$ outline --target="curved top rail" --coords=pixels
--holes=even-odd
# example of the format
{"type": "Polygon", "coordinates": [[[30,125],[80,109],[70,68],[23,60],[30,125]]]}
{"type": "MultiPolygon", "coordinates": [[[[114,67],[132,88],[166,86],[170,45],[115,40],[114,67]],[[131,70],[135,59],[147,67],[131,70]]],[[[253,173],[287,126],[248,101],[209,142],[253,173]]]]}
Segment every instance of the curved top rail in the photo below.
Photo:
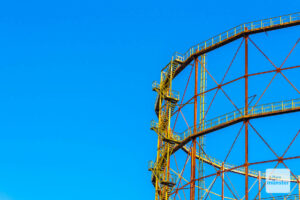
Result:
{"type": "MultiPolygon", "coordinates": [[[[234,173],[244,175],[246,174],[246,171],[244,167],[237,168],[236,169],[237,165],[229,163],[223,163],[223,161],[219,160],[216,158],[212,156],[208,155],[202,155],[197,152],[196,154],[196,158],[201,160],[206,163],[219,169],[221,169],[223,165],[224,166],[224,170],[229,170],[234,173]]],[[[257,170],[252,169],[248,169],[248,174],[249,176],[254,178],[258,178],[259,174],[259,171],[257,170]]],[[[189,148],[186,145],[182,147],[183,151],[187,153],[191,153],[190,152],[189,148]]],[[[261,179],[266,179],[267,177],[265,173],[261,172],[260,175],[261,179]]],[[[290,180],[292,182],[297,182],[297,179],[293,178],[295,177],[291,175],[290,180]]]]}
{"type": "MultiPolygon", "coordinates": [[[[187,153],[189,153],[188,147],[186,146],[189,141],[193,138],[206,134],[215,130],[218,130],[239,122],[247,118],[257,118],[270,116],[274,115],[287,113],[300,111],[300,99],[291,99],[293,100],[288,100],[259,105],[250,107],[247,113],[244,108],[238,110],[204,122],[205,123],[198,124],[196,128],[197,132],[193,134],[193,127],[191,127],[182,133],[173,133],[172,140],[176,143],[174,147],[172,147],[171,154],[174,154],[177,150],[182,149],[187,153]]],[[[218,168],[222,168],[223,162],[209,155],[202,155],[196,152],[196,158],[201,160],[208,164],[209,164],[218,168]]],[[[243,167],[236,168],[236,165],[224,163],[224,169],[229,170],[235,173],[245,175],[245,168],[243,167]]],[[[248,175],[251,177],[258,177],[258,171],[250,169],[248,169],[248,175]]],[[[163,160],[166,154],[159,158],[161,159],[155,163],[152,160],[150,168],[155,168],[153,167],[162,160],[163,160]]],[[[158,128],[158,124],[153,121],[151,123],[151,127],[158,128]]],[[[290,177],[292,182],[298,182],[294,177],[290,177]]],[[[263,173],[261,173],[261,178],[265,179],[266,175],[263,173]]]]}
{"type": "Polygon", "coordinates": [[[261,20],[245,23],[237,26],[207,40],[191,47],[183,54],[176,52],[173,55],[171,61],[177,61],[181,63],[178,68],[177,68],[173,77],[174,78],[196,57],[206,53],[224,45],[238,39],[246,34],[253,34],[273,30],[284,28],[292,26],[299,25],[300,23],[300,12],[295,13],[261,20]]]}
{"type": "Polygon", "coordinates": [[[251,119],[264,117],[281,114],[293,112],[300,112],[300,99],[292,99],[294,100],[284,101],[278,102],[260,105],[253,107],[245,114],[244,109],[241,109],[232,113],[229,113],[209,121],[202,124],[197,125],[197,132],[195,133],[189,129],[182,133],[177,133],[173,135],[173,140],[177,141],[177,145],[174,146],[172,153],[174,153],[181,148],[190,141],[192,140],[192,138],[198,137],[212,132],[230,126],[246,119],[251,119]]]}
{"type": "MultiPolygon", "coordinates": [[[[232,122],[237,121],[245,117],[253,117],[258,116],[275,114],[279,112],[281,112],[296,111],[300,109],[300,99],[293,99],[291,100],[287,100],[269,103],[252,106],[248,108],[248,112],[245,111],[245,108],[241,108],[232,112],[222,115],[206,121],[197,125],[196,128],[197,132],[206,132],[211,129],[213,129],[217,127],[221,127],[229,125],[232,125],[232,122]]],[[[174,133],[173,138],[175,140],[179,142],[182,142],[193,135],[194,126],[191,126],[182,133],[174,133]]]]}

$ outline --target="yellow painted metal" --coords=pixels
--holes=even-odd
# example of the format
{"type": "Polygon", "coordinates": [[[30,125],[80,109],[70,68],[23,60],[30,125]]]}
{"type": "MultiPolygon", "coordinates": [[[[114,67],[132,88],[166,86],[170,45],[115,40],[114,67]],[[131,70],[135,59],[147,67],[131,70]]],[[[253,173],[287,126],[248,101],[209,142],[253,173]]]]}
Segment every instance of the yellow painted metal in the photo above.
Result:
{"type": "MultiPolygon", "coordinates": [[[[155,110],[158,117],[158,123],[151,121],[151,129],[158,133],[156,162],[151,162],[149,168],[152,173],[152,181],[155,186],[155,200],[168,200],[173,187],[173,177],[171,173],[169,163],[175,144],[181,143],[191,138],[193,127],[189,129],[181,134],[173,134],[170,127],[171,123],[171,117],[176,103],[179,99],[179,95],[176,91],[172,91],[172,81],[177,74],[176,71],[182,65],[186,66],[196,56],[201,56],[201,77],[200,86],[202,93],[206,90],[206,74],[204,69],[205,65],[205,53],[236,39],[243,36],[246,32],[249,34],[291,26],[300,23],[300,13],[293,14],[242,24],[211,38],[210,39],[192,47],[184,54],[176,52],[167,66],[165,66],[161,72],[161,79],[159,85],[156,81],[153,85],[153,90],[157,92],[158,96],[155,105],[155,110]]],[[[207,131],[223,125],[229,124],[234,121],[247,117],[264,115],[292,110],[300,110],[300,99],[284,102],[261,105],[250,108],[246,115],[243,108],[211,120],[204,121],[205,109],[205,94],[200,96],[200,121],[197,130],[202,131],[207,131]]],[[[203,154],[199,151],[197,158],[203,162],[209,163],[220,168],[223,163],[214,158],[203,154]]],[[[237,168],[232,171],[242,174],[246,172],[243,168],[237,168]]],[[[249,170],[249,176],[257,177],[258,173],[253,170],[249,170]]],[[[234,168],[235,166],[224,162],[224,169],[234,168]]],[[[202,143],[200,137],[200,145],[204,146],[204,140],[202,136],[202,143]]],[[[181,148],[188,152],[187,148],[184,144],[181,148]]],[[[264,178],[263,173],[260,178],[264,178]]]]}
{"type": "Polygon", "coordinates": [[[298,176],[298,199],[300,200],[300,176],[298,176]]]}
{"type": "MultiPolygon", "coordinates": [[[[222,161],[212,156],[208,155],[199,156],[199,152],[196,156],[197,159],[199,159],[203,160],[203,162],[207,163],[217,168],[221,169],[222,167],[222,161]]],[[[236,168],[238,166],[233,164],[228,163],[224,163],[224,170],[227,170],[232,169],[231,172],[244,175],[245,173],[245,169],[244,167],[236,168]]],[[[260,172],[252,169],[248,169],[249,177],[258,178],[260,172]]],[[[189,147],[185,146],[182,147],[182,148],[185,152],[189,152],[189,147]]],[[[261,179],[266,179],[266,175],[265,173],[261,173],[260,176],[261,179]]],[[[296,181],[298,180],[291,176],[291,182],[298,182],[296,181]]]]}
{"type": "MultiPolygon", "coordinates": [[[[155,167],[154,168],[154,172],[152,176],[156,176],[155,181],[155,200],[159,200],[159,195],[160,195],[159,191],[160,191],[159,181],[159,177],[156,175],[160,173],[159,171],[160,170],[155,167]]],[[[157,154],[156,163],[158,163],[161,156],[160,148],[162,139],[159,134],[158,137],[157,154]]],[[[159,110],[161,107],[162,103],[162,99],[160,98],[158,99],[159,105],[159,110]]],[[[161,119],[159,117],[159,124],[161,119]]],[[[161,80],[162,78],[162,73],[161,75],[161,80]]],[[[160,110],[159,111],[160,113],[160,110]]]]}
{"type": "Polygon", "coordinates": [[[172,91],[172,81],[175,70],[179,63],[172,60],[166,68],[161,72],[161,80],[159,85],[156,81],[152,85],[152,89],[158,93],[158,98],[155,107],[158,107],[158,124],[154,121],[151,122],[151,129],[157,132],[158,136],[157,152],[157,156],[156,161],[150,169],[152,172],[152,181],[155,181],[156,196],[156,200],[168,200],[173,188],[174,184],[174,180],[170,171],[170,157],[172,153],[172,149],[175,143],[170,143],[170,141],[173,137],[173,135],[170,127],[171,125],[171,117],[174,110],[176,104],[179,99],[179,93],[175,91],[172,91]]]}
{"type": "MultiPolygon", "coordinates": [[[[199,121],[200,119],[199,124],[200,124],[204,123],[205,111],[205,95],[207,79],[206,78],[206,56],[205,54],[201,56],[200,66],[201,64],[200,77],[200,107],[199,112],[200,114],[199,121]]],[[[198,166],[198,177],[200,178],[204,176],[204,164],[203,160],[199,159],[198,166]]],[[[201,136],[200,138],[199,136],[199,152],[200,156],[203,156],[204,154],[203,152],[205,144],[204,146],[204,144],[205,136],[201,136]]],[[[204,179],[198,181],[198,186],[204,189],[205,185],[204,179]]],[[[203,196],[203,191],[198,189],[198,198],[199,200],[203,199],[204,195],[203,196]]]]}
{"type": "MultiPolygon", "coordinates": [[[[167,138],[174,141],[180,142],[185,139],[191,136],[192,132],[192,127],[179,136],[180,135],[173,135],[170,131],[170,108],[171,103],[167,101],[164,102],[169,105],[161,106],[164,100],[160,94],[161,97],[159,101],[160,102],[160,108],[159,123],[152,122],[151,129],[158,131],[158,146],[156,163],[153,164],[152,171],[153,171],[152,178],[155,178],[156,196],[157,200],[160,199],[166,199],[170,193],[171,187],[168,185],[161,185],[162,181],[168,182],[170,177],[170,172],[167,166],[172,152],[172,144],[163,140],[167,138]],[[167,118],[164,116],[167,112],[167,118]],[[167,121],[167,127],[166,124],[166,119],[167,121]]],[[[277,102],[250,107],[247,115],[244,115],[244,109],[242,108],[238,110],[204,122],[198,125],[198,130],[203,131],[240,119],[245,117],[258,116],[266,114],[270,114],[275,113],[279,111],[281,112],[295,110],[300,108],[300,99],[293,99],[293,100],[277,102]]],[[[200,152],[195,156],[199,159],[216,167],[221,168],[222,162],[212,157],[205,155],[201,155],[200,152]]],[[[231,171],[240,174],[245,174],[245,168],[236,168],[231,171]]],[[[249,169],[249,177],[258,177],[258,172],[254,170],[249,169]]],[[[224,166],[224,170],[234,168],[237,166],[231,164],[225,163],[224,166]]],[[[203,109],[205,105],[204,96],[202,100],[200,97],[202,104],[204,101],[203,109]]],[[[184,146],[182,148],[188,153],[188,148],[184,146]]],[[[265,175],[262,173],[260,178],[264,179],[265,175]]],[[[297,182],[292,176],[291,181],[293,182],[297,182]]],[[[204,113],[202,109],[201,115],[204,116],[204,113]]],[[[202,79],[205,75],[202,75],[202,79]]]]}
{"type": "MultiPolygon", "coordinates": [[[[243,108],[231,113],[229,113],[205,122],[206,126],[199,125],[198,130],[203,131],[224,124],[229,123],[233,120],[237,120],[244,117],[259,116],[261,115],[275,113],[279,111],[286,112],[284,111],[300,110],[300,99],[292,99],[294,100],[284,101],[278,102],[260,105],[255,106],[249,108],[248,115],[243,115],[244,110],[243,108]]],[[[166,148],[162,148],[164,145],[158,145],[156,164],[152,164],[153,171],[152,177],[161,177],[159,174],[161,173],[159,169],[165,165],[164,161],[168,152],[168,158],[172,152],[169,148],[166,152],[166,148]]],[[[208,155],[201,155],[199,151],[196,155],[196,157],[204,162],[214,166],[218,168],[222,168],[222,161],[208,155]]],[[[184,131],[188,134],[181,134],[185,136],[185,137],[170,134],[169,136],[172,137],[172,140],[177,140],[177,142],[181,142],[182,140],[186,139],[191,136],[192,131],[184,131]]],[[[240,174],[245,174],[245,170],[242,166],[241,168],[232,169],[232,172],[240,174]]],[[[164,130],[160,128],[159,123],[152,122],[153,129],[157,130],[158,133],[164,130]]],[[[249,176],[257,178],[258,176],[258,171],[253,170],[249,168],[249,176]]],[[[224,163],[224,170],[231,169],[238,166],[228,163],[224,163]]],[[[163,144],[167,144],[164,142],[165,136],[163,133],[162,135],[158,135],[159,144],[163,144]]],[[[160,185],[159,178],[156,178],[156,187],[157,195],[161,188],[160,185]]],[[[187,152],[189,152],[189,148],[183,145],[182,149],[187,152]]],[[[291,176],[291,182],[296,182],[298,181],[291,176]]],[[[261,173],[261,179],[265,179],[265,174],[261,173]]],[[[160,117],[158,122],[161,122],[162,117],[160,117]]]]}
{"type": "MultiPolygon", "coordinates": [[[[248,112],[249,113],[245,115],[245,109],[243,108],[240,109],[230,113],[225,114],[221,116],[208,120],[203,123],[200,123],[197,128],[197,130],[201,130],[198,132],[204,131],[208,131],[208,130],[216,128],[216,127],[225,125],[244,118],[247,117],[258,117],[262,115],[269,115],[280,112],[285,112],[289,111],[298,110],[300,109],[300,99],[294,99],[292,100],[288,100],[259,105],[253,106],[254,107],[249,107],[248,112]]],[[[182,141],[189,137],[191,137],[192,133],[193,127],[191,127],[182,133],[177,133],[177,136],[174,135],[173,139],[175,140],[182,141]]]]}
{"type": "Polygon", "coordinates": [[[268,27],[272,27],[285,24],[294,23],[300,20],[300,12],[272,18],[260,20],[252,22],[242,24],[235,27],[213,37],[209,39],[190,48],[185,54],[181,54],[177,52],[175,54],[172,58],[172,59],[176,59],[181,61],[182,62],[183,62],[192,55],[192,52],[197,52],[194,50],[198,49],[202,50],[208,48],[213,45],[217,45],[217,44],[229,39],[232,37],[236,36],[237,34],[241,34],[245,32],[246,31],[253,31],[263,29],[268,27]]]}
{"type": "Polygon", "coordinates": [[[300,24],[300,12],[291,14],[260,20],[252,22],[242,24],[228,30],[209,39],[205,41],[193,46],[184,53],[175,52],[173,56],[172,55],[172,60],[176,60],[179,62],[184,63],[194,57],[197,52],[201,54],[201,52],[207,51],[216,47],[217,46],[221,46],[229,41],[231,41],[235,38],[241,37],[244,33],[253,33],[266,31],[278,28],[283,28],[288,26],[292,26],[294,24],[300,24]]]}
{"type": "MultiPolygon", "coordinates": [[[[171,171],[177,176],[187,183],[189,183],[189,181],[180,174],[174,170],[172,169],[169,170],[171,171]]],[[[195,187],[199,189],[200,190],[202,190],[206,192],[206,193],[210,190],[206,188],[202,188],[197,185],[195,187]]],[[[212,194],[218,197],[221,197],[221,195],[212,191],[210,191],[209,194],[212,194]]],[[[236,200],[236,199],[224,196],[226,197],[223,198],[227,199],[236,200]]]]}

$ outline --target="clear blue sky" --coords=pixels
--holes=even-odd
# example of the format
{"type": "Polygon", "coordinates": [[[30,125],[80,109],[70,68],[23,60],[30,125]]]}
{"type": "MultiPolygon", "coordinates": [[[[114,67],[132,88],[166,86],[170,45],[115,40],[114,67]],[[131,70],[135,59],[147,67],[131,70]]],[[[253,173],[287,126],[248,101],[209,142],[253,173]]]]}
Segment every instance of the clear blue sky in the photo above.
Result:
{"type": "Polygon", "coordinates": [[[276,0],[228,1],[95,1],[88,0],[82,1],[11,1],[2,2],[0,8],[0,169],[0,200],[37,200],[126,199],[130,200],[153,199],[154,195],[147,166],[148,160],[154,159],[156,139],[155,134],[149,130],[149,121],[155,117],[153,110],[155,97],[151,90],[151,81],[159,79],[159,71],[169,60],[174,51],[184,52],[187,48],[209,37],[241,23],[245,22],[299,11],[300,3],[296,0],[280,1],[276,0]]]}

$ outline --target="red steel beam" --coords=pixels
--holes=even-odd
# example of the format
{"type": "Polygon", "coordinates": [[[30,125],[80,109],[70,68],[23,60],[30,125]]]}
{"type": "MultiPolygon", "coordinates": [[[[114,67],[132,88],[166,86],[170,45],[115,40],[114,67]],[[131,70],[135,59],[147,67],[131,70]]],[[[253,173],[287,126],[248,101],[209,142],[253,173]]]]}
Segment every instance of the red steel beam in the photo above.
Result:
{"type": "MultiPolygon", "coordinates": [[[[249,119],[246,119],[245,122],[245,200],[248,200],[249,196],[248,198],[248,129],[249,119]]],[[[245,115],[247,115],[248,111],[248,35],[245,35],[245,73],[244,78],[245,76],[245,115]]]]}
{"type": "Polygon", "coordinates": [[[174,153],[194,138],[205,135],[214,131],[219,130],[224,128],[235,124],[246,120],[247,119],[254,119],[271,116],[288,113],[295,112],[299,112],[300,110],[300,108],[295,108],[297,109],[290,109],[282,111],[278,111],[271,113],[263,114],[259,114],[250,116],[246,116],[241,118],[239,118],[228,123],[222,124],[213,128],[198,132],[197,133],[190,136],[185,139],[180,143],[176,145],[173,149],[172,153],[174,153]]]}
{"type": "MultiPolygon", "coordinates": [[[[239,165],[241,166],[238,166],[228,169],[211,174],[205,176],[197,179],[195,181],[201,180],[204,179],[211,177],[216,176],[220,173],[225,172],[231,172],[232,170],[244,167],[244,165],[239,165]]],[[[274,160],[269,160],[257,162],[249,163],[248,166],[252,166],[255,165],[267,163],[277,162],[277,165],[273,168],[276,168],[279,163],[279,159],[272,159],[274,160]]],[[[292,157],[283,158],[280,160],[284,161],[287,160],[300,159],[300,156],[294,156],[292,157]]],[[[177,189],[179,190],[184,189],[186,186],[190,184],[191,183],[187,183],[180,188],[177,189]]],[[[176,192],[171,193],[173,194],[176,192]]]]}
{"type": "MultiPolygon", "coordinates": [[[[227,82],[223,84],[219,84],[219,86],[209,89],[204,92],[198,94],[198,96],[205,94],[217,89],[226,85],[228,85],[235,82],[243,79],[244,77],[244,75],[233,80],[227,82]]],[[[268,73],[277,72],[277,69],[273,69],[275,70],[270,70],[256,73],[250,74],[247,76],[250,77],[260,75],[266,74],[268,73]]],[[[188,100],[188,101],[183,104],[181,104],[177,110],[172,114],[172,116],[179,112],[182,108],[190,103],[194,98],[193,96],[192,98],[188,100]]],[[[283,68],[281,70],[281,71],[294,69],[299,68],[300,68],[300,65],[296,66],[294,66],[283,68]]]]}
{"type": "Polygon", "coordinates": [[[270,27],[266,27],[263,29],[256,30],[252,31],[253,30],[248,30],[246,33],[244,32],[229,39],[223,42],[216,45],[214,45],[208,48],[197,52],[190,57],[181,64],[176,70],[174,75],[174,79],[183,69],[184,71],[185,67],[189,65],[194,59],[195,58],[223,46],[245,36],[245,35],[249,35],[263,32],[275,30],[298,25],[300,24],[300,20],[298,21],[293,22],[295,23],[286,24],[270,27]]]}
{"type": "MultiPolygon", "coordinates": [[[[195,178],[196,160],[196,139],[195,137],[192,141],[191,161],[191,175],[190,182],[191,180],[190,191],[190,200],[195,200],[195,178]]],[[[195,81],[194,100],[194,133],[198,132],[197,131],[197,106],[198,100],[197,96],[198,92],[198,58],[195,58],[195,81]]]]}

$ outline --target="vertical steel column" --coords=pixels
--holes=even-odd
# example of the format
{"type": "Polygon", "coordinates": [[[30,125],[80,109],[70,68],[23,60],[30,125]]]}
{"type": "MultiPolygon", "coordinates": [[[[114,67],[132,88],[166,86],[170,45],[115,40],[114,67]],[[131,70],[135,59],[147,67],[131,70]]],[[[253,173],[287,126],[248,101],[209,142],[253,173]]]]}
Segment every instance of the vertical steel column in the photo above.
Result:
{"type": "Polygon", "coordinates": [[[258,190],[259,194],[259,200],[261,200],[261,173],[259,170],[258,175],[258,186],[259,192],[258,190]]]}
{"type": "Polygon", "coordinates": [[[221,167],[222,173],[222,196],[221,194],[222,200],[224,200],[224,177],[225,179],[224,174],[224,161],[222,164],[222,169],[221,167]]]}
{"type": "Polygon", "coordinates": [[[298,176],[298,199],[300,200],[300,176],[298,176]]]}
{"type": "MultiPolygon", "coordinates": [[[[245,124],[245,200],[248,200],[248,127],[249,119],[246,119],[245,124]]],[[[248,36],[246,33],[245,38],[245,108],[244,115],[247,115],[248,113],[248,36]]]]}
{"type": "MultiPolygon", "coordinates": [[[[159,194],[158,192],[159,188],[159,184],[158,186],[159,182],[158,177],[156,177],[155,184],[155,200],[158,200],[159,198],[159,194]]],[[[157,150],[157,154],[156,163],[158,163],[160,156],[160,150],[159,152],[160,146],[160,136],[158,136],[157,150]]],[[[158,174],[158,169],[155,167],[154,166],[155,174],[158,174]]]]}
{"type": "MultiPolygon", "coordinates": [[[[166,164],[167,164],[166,168],[165,177],[164,177],[167,182],[170,181],[170,158],[171,144],[167,142],[167,143],[164,144],[167,146],[167,151],[166,149],[167,155],[167,159],[166,164]]],[[[166,130],[166,134],[167,138],[170,138],[171,130],[171,118],[172,106],[170,101],[166,104],[167,108],[168,118],[168,122],[166,130]]],[[[169,82],[168,94],[170,95],[172,91],[173,70],[174,65],[173,64],[173,57],[171,63],[171,64],[169,67],[169,71],[170,75],[169,82]]],[[[165,199],[168,200],[169,198],[169,192],[171,188],[169,186],[165,186],[166,190],[166,192],[165,199]]]]}
{"type": "MultiPolygon", "coordinates": [[[[162,138],[158,134],[157,152],[156,163],[157,164],[155,168],[154,168],[156,176],[157,175],[159,175],[156,177],[155,186],[155,200],[159,200],[160,198],[159,189],[160,191],[159,182],[159,177],[157,177],[161,174],[159,174],[160,169],[157,168],[159,159],[160,159],[161,153],[162,138]]],[[[161,114],[162,110],[162,94],[161,96],[158,92],[157,96],[158,94],[159,100],[158,98],[159,103],[158,120],[159,125],[158,127],[158,131],[162,131],[160,129],[160,126],[162,122],[161,120],[162,120],[161,114]]],[[[160,83],[160,88],[162,87],[163,77],[163,72],[161,72],[160,83]]]]}
{"type": "MultiPolygon", "coordinates": [[[[206,91],[206,55],[204,54],[205,55],[201,55],[200,68],[201,66],[200,75],[200,90],[199,92],[201,93],[199,101],[199,114],[200,112],[199,119],[199,123],[202,125],[199,127],[201,131],[204,130],[204,126],[205,106],[205,96],[204,92],[206,91]]],[[[198,180],[198,200],[202,200],[203,198],[203,194],[204,194],[202,189],[205,188],[205,179],[200,179],[202,180],[198,180]]],[[[198,160],[198,179],[203,177],[204,175],[204,167],[203,160],[199,159],[198,160]]],[[[204,155],[204,136],[200,136],[199,139],[199,155],[202,156],[204,155]]]]}
{"type": "MultiPolygon", "coordinates": [[[[195,200],[195,181],[196,155],[196,138],[193,138],[192,142],[191,161],[191,179],[190,196],[190,200],[195,200]]],[[[194,63],[195,61],[195,82],[194,101],[194,128],[193,132],[196,133],[197,131],[197,101],[198,83],[198,57],[196,57],[194,63]]]]}

